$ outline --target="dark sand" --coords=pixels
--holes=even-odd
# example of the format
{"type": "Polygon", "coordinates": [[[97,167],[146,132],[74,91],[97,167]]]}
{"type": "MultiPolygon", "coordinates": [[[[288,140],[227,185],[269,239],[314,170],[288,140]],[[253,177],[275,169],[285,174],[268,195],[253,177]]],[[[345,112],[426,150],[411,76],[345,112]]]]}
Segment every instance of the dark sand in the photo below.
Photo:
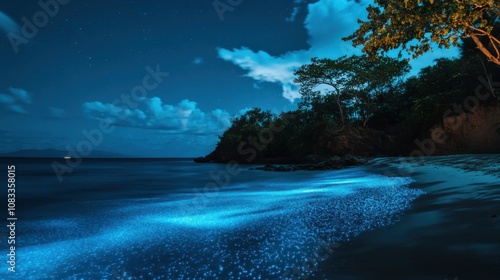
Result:
{"type": "Polygon", "coordinates": [[[422,165],[401,163],[399,158],[381,158],[373,160],[367,166],[371,172],[387,175],[388,170],[394,176],[412,176],[416,181],[411,187],[422,189],[427,193],[414,201],[412,208],[404,214],[400,221],[390,226],[363,233],[337,249],[324,264],[323,270],[330,271],[327,275],[329,279],[434,279],[438,280],[451,279],[463,280],[470,279],[500,279],[500,155],[457,155],[425,158],[422,165]]]}

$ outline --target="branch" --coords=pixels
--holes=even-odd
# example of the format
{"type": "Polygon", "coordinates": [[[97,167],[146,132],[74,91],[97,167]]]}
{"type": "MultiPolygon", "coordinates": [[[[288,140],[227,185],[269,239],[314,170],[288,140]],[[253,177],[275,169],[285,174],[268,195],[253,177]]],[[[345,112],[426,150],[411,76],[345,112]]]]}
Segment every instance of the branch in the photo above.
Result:
{"type": "Polygon", "coordinates": [[[496,47],[495,43],[499,45],[500,45],[500,41],[487,32],[481,29],[475,27],[468,23],[464,22],[464,24],[466,27],[471,29],[471,33],[469,35],[473,40],[477,46],[480,51],[488,58],[488,60],[498,65],[500,65],[500,54],[497,47],[496,47]],[[479,39],[478,36],[488,36],[496,52],[497,56],[494,56],[483,44],[479,39]],[[476,32],[480,34],[473,33],[476,32]]]}

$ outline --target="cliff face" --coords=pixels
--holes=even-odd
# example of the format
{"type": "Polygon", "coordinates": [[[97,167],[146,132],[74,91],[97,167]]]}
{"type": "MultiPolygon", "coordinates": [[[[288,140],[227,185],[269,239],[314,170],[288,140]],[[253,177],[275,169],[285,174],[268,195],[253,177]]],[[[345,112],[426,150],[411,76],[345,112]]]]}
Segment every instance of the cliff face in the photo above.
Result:
{"type": "Polygon", "coordinates": [[[405,128],[401,126],[392,131],[390,135],[383,132],[369,129],[355,128],[346,129],[337,135],[318,145],[326,148],[328,154],[343,155],[347,154],[360,156],[375,155],[393,156],[398,155],[406,156],[415,154],[420,155],[433,155],[479,153],[500,153],[500,105],[496,107],[479,107],[472,113],[445,117],[442,122],[436,125],[425,135],[421,135],[416,138],[406,136],[400,137],[405,128]]]}
{"type": "Polygon", "coordinates": [[[436,150],[435,154],[466,153],[500,153],[500,106],[495,107],[478,107],[472,114],[463,114],[454,116],[450,116],[444,119],[442,123],[438,124],[429,131],[429,140],[435,143],[436,150]]]}
{"type": "Polygon", "coordinates": [[[402,154],[407,150],[396,144],[396,138],[380,131],[370,129],[358,128],[347,128],[329,139],[326,143],[324,143],[327,149],[327,153],[337,155],[350,155],[365,156],[388,155],[390,156],[402,154]]]}

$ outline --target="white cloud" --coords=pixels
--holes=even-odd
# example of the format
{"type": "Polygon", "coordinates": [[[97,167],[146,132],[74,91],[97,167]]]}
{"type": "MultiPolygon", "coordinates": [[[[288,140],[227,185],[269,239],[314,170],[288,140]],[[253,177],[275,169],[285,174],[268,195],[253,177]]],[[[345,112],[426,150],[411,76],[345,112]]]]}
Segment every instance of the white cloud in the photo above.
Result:
{"type": "Polygon", "coordinates": [[[243,109],[242,108],[239,112],[239,115],[243,115],[248,112],[254,109],[254,108],[247,107],[243,109]]]}
{"type": "Polygon", "coordinates": [[[84,103],[83,108],[84,114],[87,118],[97,120],[105,120],[117,126],[123,126],[162,130],[174,133],[187,134],[218,134],[222,132],[231,125],[231,115],[224,110],[216,109],[208,113],[203,112],[197,107],[197,103],[186,99],[175,105],[166,104],[158,97],[151,97],[143,100],[139,107],[136,109],[121,108],[112,104],[107,104],[97,101],[84,103]]]}
{"type": "MultiPolygon", "coordinates": [[[[308,43],[310,47],[306,49],[287,52],[274,57],[264,50],[255,51],[245,47],[235,48],[231,50],[222,48],[218,49],[218,54],[220,58],[234,64],[247,71],[246,76],[255,80],[282,84],[282,96],[292,102],[300,97],[297,86],[293,82],[294,77],[293,72],[302,65],[310,62],[312,57],[329,58],[337,58],[343,55],[361,54],[360,48],[353,48],[349,42],[344,42],[341,38],[348,36],[358,27],[357,18],[366,18],[366,5],[360,1],[338,0],[320,0],[308,5],[307,16],[304,22],[304,26],[309,35],[308,43]]],[[[428,65],[433,59],[445,56],[450,57],[458,55],[458,51],[449,51],[438,50],[433,53],[427,54],[411,63],[414,67],[413,74],[423,66],[428,65]]],[[[295,0],[295,8],[305,0],[295,0]]],[[[294,17],[295,9],[290,17],[294,17]]]]}
{"type": "Polygon", "coordinates": [[[32,99],[30,93],[29,94],[26,90],[17,88],[11,88],[13,87],[9,88],[10,93],[21,103],[27,104],[31,104],[32,103],[32,99]]]}
{"type": "Polygon", "coordinates": [[[289,17],[285,18],[286,21],[293,22],[295,21],[297,16],[301,9],[301,4],[307,1],[305,0],[293,0],[294,4],[295,4],[289,17]]]}
{"type": "Polygon", "coordinates": [[[294,7],[291,14],[290,15],[290,16],[285,19],[286,21],[293,22],[295,21],[298,14],[300,10],[300,7],[294,7]]]}
{"type": "Polygon", "coordinates": [[[0,93],[0,104],[3,104],[8,110],[12,112],[21,114],[25,114],[29,113],[25,107],[33,102],[32,101],[31,94],[26,91],[27,90],[16,88],[12,88],[12,87],[8,89],[8,93],[0,93]]]}
{"type": "Polygon", "coordinates": [[[241,48],[232,50],[222,49],[218,51],[220,58],[231,62],[245,70],[248,70],[247,76],[258,81],[272,82],[281,84],[283,88],[283,96],[292,101],[299,96],[298,92],[294,92],[297,88],[293,83],[294,76],[293,71],[308,61],[311,57],[305,56],[305,52],[290,52],[278,57],[274,57],[266,52],[262,51],[255,52],[247,48],[241,48]]]}

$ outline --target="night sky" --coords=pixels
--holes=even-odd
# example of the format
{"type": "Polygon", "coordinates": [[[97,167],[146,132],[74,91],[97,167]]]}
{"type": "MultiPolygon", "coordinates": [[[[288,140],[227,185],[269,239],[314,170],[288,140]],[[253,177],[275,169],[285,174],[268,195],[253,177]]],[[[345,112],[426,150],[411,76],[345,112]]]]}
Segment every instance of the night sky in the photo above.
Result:
{"type": "MultiPolygon", "coordinates": [[[[230,119],[253,107],[259,107],[277,113],[295,108],[300,96],[293,82],[293,70],[315,57],[335,57],[361,53],[340,39],[357,29],[356,18],[365,18],[365,7],[370,2],[339,0],[280,0],[262,1],[238,0],[158,1],[149,0],[141,1],[110,0],[106,1],[42,0],[51,16],[36,1],[18,0],[3,0],[0,4],[0,153],[26,149],[75,149],[90,135],[102,134],[102,139],[95,138],[91,151],[108,151],[130,156],[157,157],[191,157],[205,155],[213,149],[220,135],[230,124],[230,119]],[[105,121],[112,124],[113,131],[103,131],[99,125],[105,121]]],[[[413,74],[439,57],[457,55],[457,50],[437,50],[412,62],[413,74]]]]}

